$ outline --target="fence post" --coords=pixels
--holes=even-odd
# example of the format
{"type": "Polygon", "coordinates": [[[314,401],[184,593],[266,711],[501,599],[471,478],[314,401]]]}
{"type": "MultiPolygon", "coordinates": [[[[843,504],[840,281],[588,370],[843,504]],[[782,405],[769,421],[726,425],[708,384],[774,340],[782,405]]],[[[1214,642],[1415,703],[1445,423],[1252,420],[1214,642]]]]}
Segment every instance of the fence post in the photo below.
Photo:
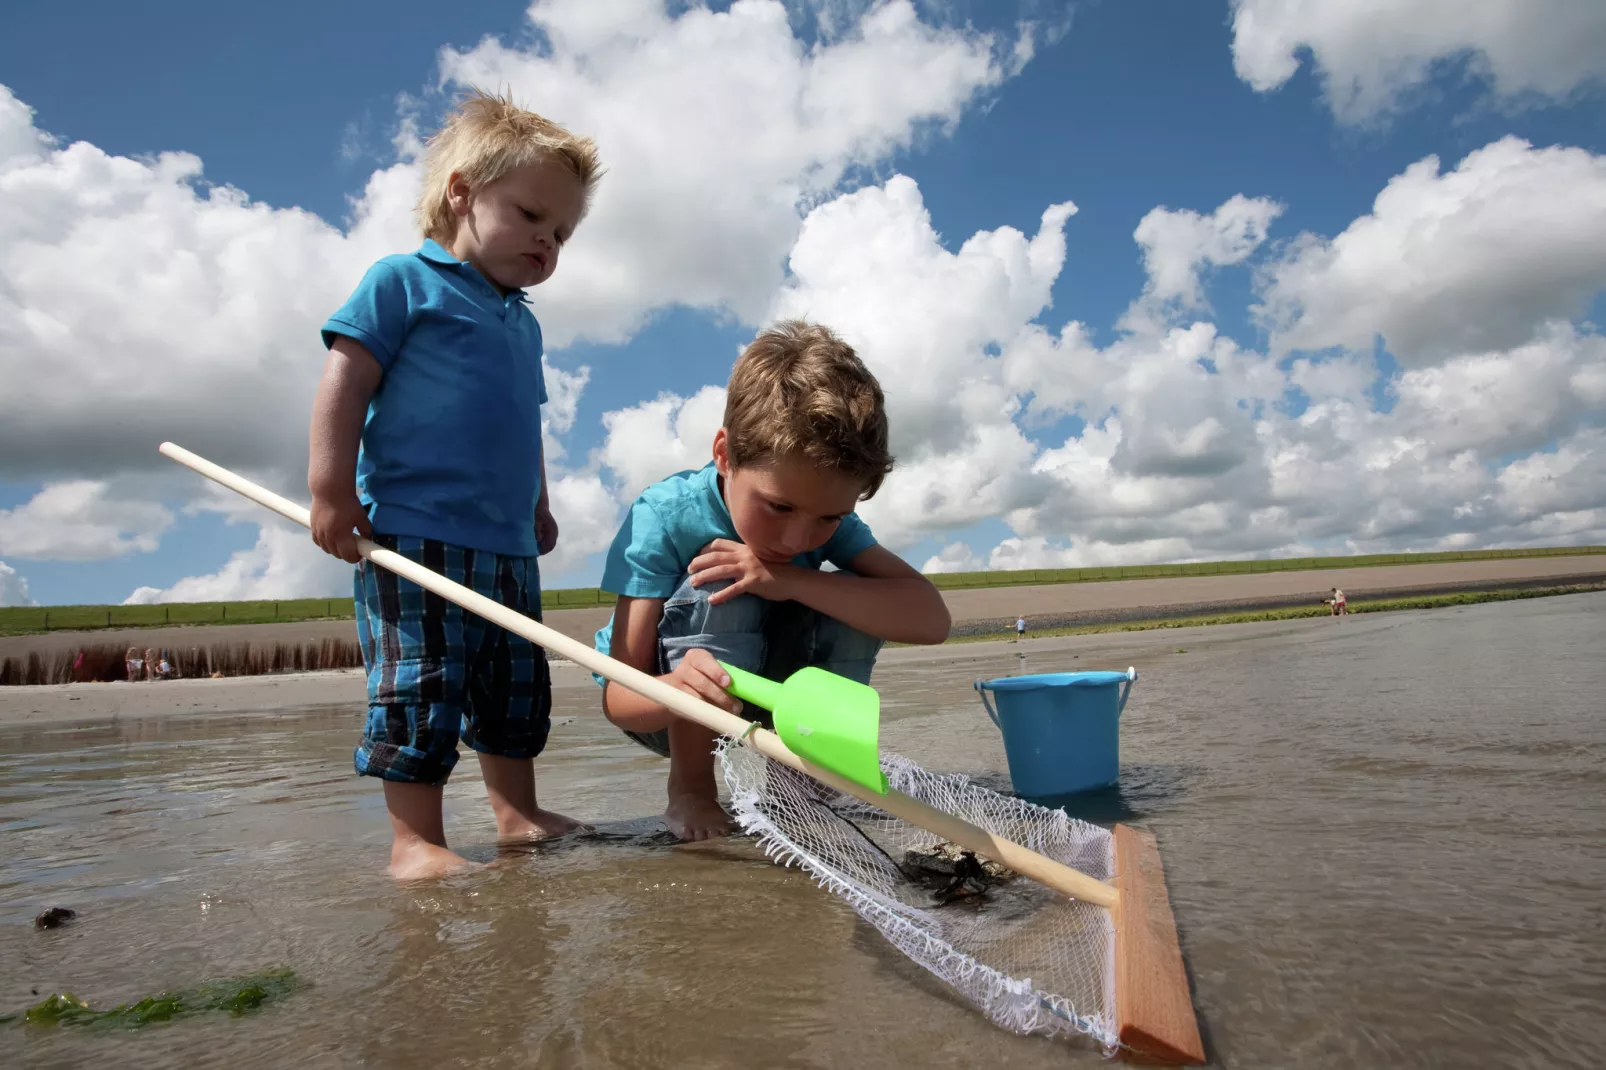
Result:
{"type": "Polygon", "coordinates": [[[164,624],[170,624],[170,607],[164,607],[164,624]]]}
{"type": "Polygon", "coordinates": [[[50,614],[47,609],[45,616],[44,627],[46,631],[50,630],[50,614]]]}
{"type": "Polygon", "coordinates": [[[107,618],[106,625],[109,629],[111,626],[111,612],[109,609],[107,612],[107,618]]]}
{"type": "Polygon", "coordinates": [[[275,600],[274,607],[274,617],[277,621],[279,617],[279,603],[275,600]]]}
{"type": "Polygon", "coordinates": [[[221,615],[222,619],[226,620],[227,614],[227,605],[225,602],[222,606],[222,610],[221,615]]]}

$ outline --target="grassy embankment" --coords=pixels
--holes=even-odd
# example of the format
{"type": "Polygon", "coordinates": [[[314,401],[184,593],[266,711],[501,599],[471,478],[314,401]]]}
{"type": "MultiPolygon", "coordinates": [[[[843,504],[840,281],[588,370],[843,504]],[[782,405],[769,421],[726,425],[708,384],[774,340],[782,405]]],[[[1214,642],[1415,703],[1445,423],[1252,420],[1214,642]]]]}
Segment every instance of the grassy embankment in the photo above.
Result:
{"type": "MultiPolygon", "coordinates": [[[[1121,580],[1356,568],[1464,561],[1606,554],[1606,546],[1595,546],[1262,560],[1045,570],[993,571],[933,574],[930,578],[941,589],[993,588],[1121,580]]],[[[48,631],[303,621],[352,618],[350,598],[269,601],[191,603],[133,606],[57,606],[0,608],[0,635],[36,634],[48,631]]],[[[543,591],[542,604],[547,611],[612,605],[616,597],[595,587],[543,591]]]]}
{"type": "MultiPolygon", "coordinates": [[[[1244,611],[1190,617],[1139,620],[1030,629],[1027,638],[1035,638],[1196,627],[1210,625],[1286,620],[1331,615],[1330,607],[1324,604],[1244,611]]],[[[1348,600],[1349,614],[1430,609],[1601,591],[1606,590],[1606,584],[1569,585],[1571,586],[1459,592],[1365,601],[1348,600]]],[[[950,638],[948,644],[992,641],[1014,638],[1013,627],[1002,627],[994,631],[950,638]]]]}

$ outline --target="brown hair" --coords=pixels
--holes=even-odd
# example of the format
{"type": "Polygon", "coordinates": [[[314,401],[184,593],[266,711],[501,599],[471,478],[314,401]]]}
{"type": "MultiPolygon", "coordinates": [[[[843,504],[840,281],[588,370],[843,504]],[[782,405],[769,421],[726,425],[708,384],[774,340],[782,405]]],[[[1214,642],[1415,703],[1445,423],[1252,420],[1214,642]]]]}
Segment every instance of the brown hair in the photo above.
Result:
{"type": "Polygon", "coordinates": [[[562,163],[581,183],[585,190],[587,203],[602,173],[595,141],[577,136],[536,113],[517,107],[508,96],[494,96],[472,88],[440,130],[427,140],[425,177],[416,210],[423,236],[447,243],[455,236],[457,221],[446,203],[451,174],[458,173],[476,188],[489,184],[518,168],[545,158],[562,163]]]}
{"type": "Polygon", "coordinates": [[[781,458],[800,457],[822,468],[864,480],[866,487],[860,498],[871,499],[892,467],[883,394],[879,384],[851,347],[826,327],[793,320],[782,322],[760,333],[737,359],[728,384],[724,423],[733,467],[762,464],[781,458]]]}

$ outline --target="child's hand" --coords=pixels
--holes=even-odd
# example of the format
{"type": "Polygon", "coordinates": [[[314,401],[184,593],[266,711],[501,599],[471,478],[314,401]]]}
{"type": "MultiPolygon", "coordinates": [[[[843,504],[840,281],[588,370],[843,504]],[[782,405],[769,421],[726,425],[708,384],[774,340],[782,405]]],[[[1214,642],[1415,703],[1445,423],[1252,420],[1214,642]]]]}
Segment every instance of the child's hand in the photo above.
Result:
{"type": "Polygon", "coordinates": [[[742,702],[724,689],[730,682],[730,676],[710,652],[700,648],[694,648],[687,653],[665,680],[673,686],[729,712],[739,714],[742,709],[742,702]]]}
{"type": "Polygon", "coordinates": [[[718,604],[744,593],[750,593],[774,601],[786,600],[786,572],[791,566],[774,565],[761,561],[745,543],[717,538],[703,547],[699,555],[691,561],[688,570],[692,586],[711,581],[729,578],[731,585],[709,597],[709,604],[718,604]]]}
{"type": "Polygon", "coordinates": [[[550,553],[555,547],[558,537],[558,525],[549,508],[537,510],[535,521],[535,528],[538,545],[538,554],[543,555],[550,553]]]}
{"type": "Polygon", "coordinates": [[[372,530],[368,515],[354,493],[333,499],[314,496],[310,510],[312,538],[322,550],[350,563],[362,560],[357,548],[358,537],[354,530],[364,537],[372,538],[372,530]]]}

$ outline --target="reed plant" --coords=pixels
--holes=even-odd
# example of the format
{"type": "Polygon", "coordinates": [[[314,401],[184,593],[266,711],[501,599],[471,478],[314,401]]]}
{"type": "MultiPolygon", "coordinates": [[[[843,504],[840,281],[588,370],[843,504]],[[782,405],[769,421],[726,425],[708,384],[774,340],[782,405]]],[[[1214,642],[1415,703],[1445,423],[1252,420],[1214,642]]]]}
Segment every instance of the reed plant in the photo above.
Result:
{"type": "MultiPolygon", "coordinates": [[[[255,676],[283,672],[318,671],[359,667],[363,664],[361,648],[354,639],[327,638],[296,643],[221,642],[159,649],[173,670],[171,678],[255,676]]],[[[127,677],[125,657],[128,647],[115,644],[94,644],[47,654],[33,652],[0,660],[0,686],[124,681],[127,677]]]]}

